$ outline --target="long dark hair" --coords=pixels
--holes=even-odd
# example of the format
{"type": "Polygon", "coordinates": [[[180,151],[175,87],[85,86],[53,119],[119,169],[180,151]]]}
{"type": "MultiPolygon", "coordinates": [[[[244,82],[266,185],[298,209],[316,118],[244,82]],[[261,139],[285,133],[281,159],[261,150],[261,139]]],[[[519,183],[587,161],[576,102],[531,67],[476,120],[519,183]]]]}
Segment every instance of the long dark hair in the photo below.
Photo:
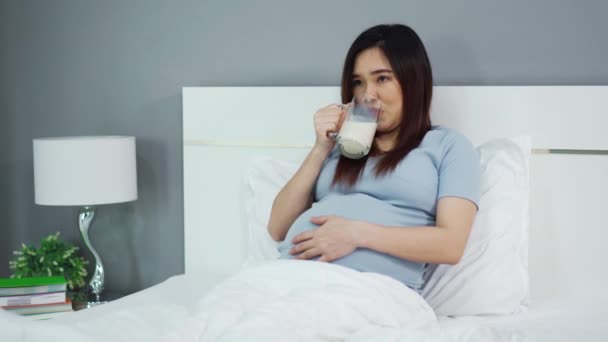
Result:
{"type": "MultiPolygon", "coordinates": [[[[390,64],[394,74],[402,89],[402,116],[401,123],[398,129],[397,143],[392,150],[383,154],[378,161],[375,170],[376,177],[385,175],[393,171],[401,160],[405,158],[409,152],[418,147],[424,136],[431,129],[430,110],[433,84],[431,66],[424,46],[421,40],[414,30],[407,26],[398,24],[391,25],[380,25],[369,28],[358,36],[350,47],[345,60],[341,83],[341,93],[342,103],[348,103],[353,97],[353,76],[355,60],[361,51],[377,47],[383,52],[390,64]]],[[[341,156],[337,166],[332,185],[342,183],[352,187],[363,173],[368,156],[357,160],[349,159],[341,156]]],[[[372,146],[371,155],[379,154],[376,148],[372,146]]]]}

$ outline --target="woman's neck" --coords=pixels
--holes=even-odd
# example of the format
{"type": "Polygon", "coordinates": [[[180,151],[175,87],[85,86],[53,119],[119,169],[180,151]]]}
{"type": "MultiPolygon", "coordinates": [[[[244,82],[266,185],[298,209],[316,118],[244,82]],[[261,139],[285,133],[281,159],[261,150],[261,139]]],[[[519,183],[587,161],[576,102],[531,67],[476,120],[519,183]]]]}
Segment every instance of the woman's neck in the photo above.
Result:
{"type": "Polygon", "coordinates": [[[376,134],[374,141],[377,150],[381,153],[385,153],[390,151],[396,146],[398,134],[399,132],[397,128],[393,130],[385,133],[376,134]]]}

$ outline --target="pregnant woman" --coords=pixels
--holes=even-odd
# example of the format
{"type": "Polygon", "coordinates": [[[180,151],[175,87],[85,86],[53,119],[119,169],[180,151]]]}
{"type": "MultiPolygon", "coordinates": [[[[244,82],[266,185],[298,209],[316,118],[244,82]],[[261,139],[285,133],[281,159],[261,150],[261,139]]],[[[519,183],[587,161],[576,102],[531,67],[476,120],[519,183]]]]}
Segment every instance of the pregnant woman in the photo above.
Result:
{"type": "Polygon", "coordinates": [[[480,192],[480,166],[477,153],[468,139],[454,130],[431,125],[432,71],[423,43],[412,29],[403,25],[379,25],[366,30],[357,37],[347,53],[342,74],[341,89],[342,103],[347,103],[356,96],[367,96],[380,101],[382,110],[369,154],[359,159],[350,159],[341,155],[330,133],[338,132],[344,118],[345,105],[331,104],[314,113],[315,144],[298,170],[274,200],[268,230],[275,241],[283,241],[279,246],[282,258],[308,259],[334,263],[360,271],[385,274],[420,292],[436,264],[456,264],[462,256],[477,209],[480,192]]]}

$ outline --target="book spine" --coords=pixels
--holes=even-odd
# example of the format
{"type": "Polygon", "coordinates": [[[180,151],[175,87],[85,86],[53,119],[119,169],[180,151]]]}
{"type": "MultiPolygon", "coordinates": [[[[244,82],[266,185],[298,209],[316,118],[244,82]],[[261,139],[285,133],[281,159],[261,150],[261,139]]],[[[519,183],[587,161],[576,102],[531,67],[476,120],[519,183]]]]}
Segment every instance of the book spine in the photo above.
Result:
{"type": "Polygon", "coordinates": [[[26,315],[44,313],[61,312],[68,311],[72,311],[72,306],[70,302],[57,305],[46,305],[18,307],[10,310],[9,311],[22,315],[26,315]]]}
{"type": "Polygon", "coordinates": [[[9,306],[4,306],[3,309],[8,310],[10,310],[28,308],[32,307],[33,308],[48,307],[52,307],[65,305],[69,304],[71,306],[72,301],[68,298],[67,300],[66,298],[66,302],[60,303],[39,304],[29,305],[9,306]]]}
{"type": "Polygon", "coordinates": [[[14,278],[0,278],[0,288],[13,287],[32,286],[47,285],[62,284],[66,284],[66,279],[62,276],[53,276],[49,277],[36,277],[14,278]]]}
{"type": "Polygon", "coordinates": [[[0,288],[0,297],[12,296],[34,294],[41,294],[45,293],[66,291],[66,284],[57,284],[55,285],[32,286],[24,287],[4,288],[0,288]]]}
{"type": "Polygon", "coordinates": [[[4,297],[0,297],[0,307],[11,306],[31,305],[46,304],[57,303],[61,303],[66,301],[66,292],[55,292],[51,293],[32,295],[27,295],[4,297]]]}

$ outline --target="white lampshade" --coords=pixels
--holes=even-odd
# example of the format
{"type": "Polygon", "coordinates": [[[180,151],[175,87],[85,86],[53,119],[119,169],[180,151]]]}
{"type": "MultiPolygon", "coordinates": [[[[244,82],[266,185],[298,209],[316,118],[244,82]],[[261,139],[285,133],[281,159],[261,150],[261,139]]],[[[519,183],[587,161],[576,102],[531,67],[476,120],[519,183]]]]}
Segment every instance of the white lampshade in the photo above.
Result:
{"type": "Polygon", "coordinates": [[[135,138],[124,136],[82,136],[33,139],[35,198],[35,203],[42,205],[86,206],[133,201],[137,199],[137,188],[135,138]]]}

